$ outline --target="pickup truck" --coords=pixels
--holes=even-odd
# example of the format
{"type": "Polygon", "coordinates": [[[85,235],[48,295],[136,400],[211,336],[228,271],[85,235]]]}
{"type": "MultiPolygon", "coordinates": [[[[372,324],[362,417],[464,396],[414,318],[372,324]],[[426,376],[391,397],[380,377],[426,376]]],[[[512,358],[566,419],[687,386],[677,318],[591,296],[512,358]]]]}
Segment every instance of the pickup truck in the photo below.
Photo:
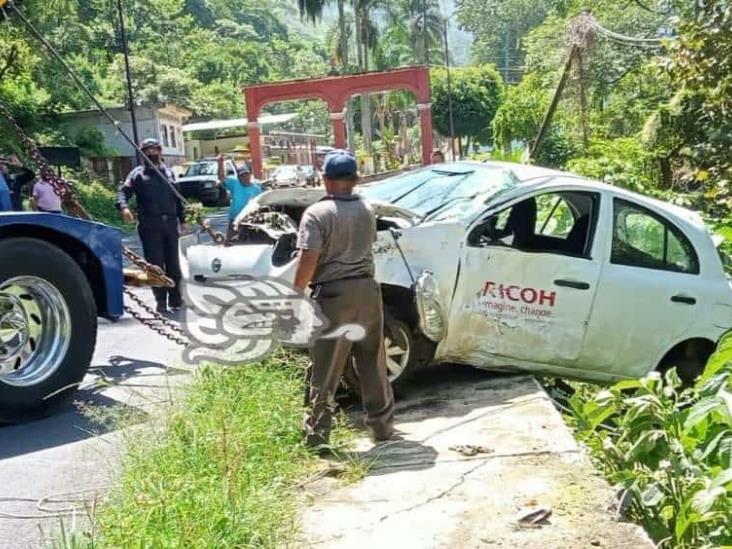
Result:
{"type": "Polygon", "coordinates": [[[70,400],[85,376],[95,348],[98,317],[115,320],[123,314],[122,234],[119,230],[100,224],[56,214],[21,212],[0,212],[0,423],[11,423],[31,420],[51,414],[70,400]]]}
{"type": "MultiPolygon", "coordinates": [[[[228,192],[219,180],[218,175],[218,160],[214,157],[205,157],[189,166],[183,176],[177,180],[181,193],[185,198],[199,201],[205,206],[215,206],[224,207],[229,205],[230,199],[228,192]]],[[[236,168],[232,159],[228,156],[225,161],[226,176],[236,177],[236,168]]]]}

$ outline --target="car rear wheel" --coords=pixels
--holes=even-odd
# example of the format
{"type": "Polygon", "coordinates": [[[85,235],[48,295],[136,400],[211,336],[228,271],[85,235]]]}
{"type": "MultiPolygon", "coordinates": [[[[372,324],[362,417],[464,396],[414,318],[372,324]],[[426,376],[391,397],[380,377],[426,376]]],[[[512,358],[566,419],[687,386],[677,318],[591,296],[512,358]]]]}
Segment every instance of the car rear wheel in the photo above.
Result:
{"type": "Polygon", "coordinates": [[[83,272],[74,260],[63,251],[45,241],[29,238],[13,238],[0,241],[0,362],[0,422],[17,422],[30,420],[50,414],[70,399],[84,376],[92,356],[96,340],[96,309],[91,289],[83,272]]]}

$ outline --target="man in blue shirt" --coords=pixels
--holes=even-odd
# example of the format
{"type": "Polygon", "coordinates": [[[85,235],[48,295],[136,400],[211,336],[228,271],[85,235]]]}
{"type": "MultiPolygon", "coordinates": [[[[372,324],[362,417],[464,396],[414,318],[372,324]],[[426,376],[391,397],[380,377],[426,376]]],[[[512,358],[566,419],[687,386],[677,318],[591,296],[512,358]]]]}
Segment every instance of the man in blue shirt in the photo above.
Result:
{"type": "Polygon", "coordinates": [[[237,167],[237,177],[230,176],[226,178],[225,161],[224,155],[218,155],[218,176],[220,180],[231,195],[231,204],[229,210],[229,228],[227,236],[227,241],[231,241],[234,229],[233,222],[250,200],[262,192],[261,186],[253,181],[251,171],[247,165],[243,164],[237,167]]]}

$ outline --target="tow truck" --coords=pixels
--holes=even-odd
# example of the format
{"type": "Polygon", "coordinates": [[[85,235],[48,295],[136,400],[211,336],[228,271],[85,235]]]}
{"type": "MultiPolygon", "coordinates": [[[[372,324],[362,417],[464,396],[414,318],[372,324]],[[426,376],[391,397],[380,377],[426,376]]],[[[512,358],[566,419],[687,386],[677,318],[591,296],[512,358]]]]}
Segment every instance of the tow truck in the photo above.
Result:
{"type": "MultiPolygon", "coordinates": [[[[180,327],[159,315],[126,286],[169,286],[174,284],[159,267],[149,264],[140,256],[123,246],[121,231],[92,220],[77,199],[72,187],[51,169],[32,140],[15,120],[9,108],[0,101],[0,118],[5,122],[0,131],[10,130],[16,137],[26,157],[60,197],[68,215],[47,213],[0,211],[0,423],[15,423],[39,418],[53,413],[70,401],[85,376],[95,348],[98,318],[117,319],[127,312],[162,336],[184,347],[187,343],[180,327]],[[127,258],[137,269],[123,269],[123,257],[127,258]],[[136,307],[123,304],[126,295],[136,307]]],[[[120,126],[74,71],[12,0],[0,0],[0,23],[14,15],[63,67],[79,88],[114,125],[120,126]]],[[[213,230],[199,214],[197,221],[217,243],[224,242],[224,236],[213,230]]],[[[118,132],[146,160],[138,145],[121,127],[118,132]]],[[[167,181],[183,204],[188,204],[174,184],[167,181]]]]}

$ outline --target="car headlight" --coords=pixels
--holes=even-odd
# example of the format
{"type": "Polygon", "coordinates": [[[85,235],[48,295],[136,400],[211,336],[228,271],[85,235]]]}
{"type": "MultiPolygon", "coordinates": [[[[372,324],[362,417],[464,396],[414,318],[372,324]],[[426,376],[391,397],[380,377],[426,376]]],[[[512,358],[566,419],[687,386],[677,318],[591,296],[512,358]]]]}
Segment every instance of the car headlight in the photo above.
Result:
{"type": "Polygon", "coordinates": [[[210,181],[206,181],[205,183],[204,181],[204,188],[209,189],[214,187],[214,183],[210,181]]]}
{"type": "Polygon", "coordinates": [[[438,284],[433,274],[429,271],[423,271],[417,280],[415,286],[415,295],[417,308],[419,315],[420,328],[426,337],[435,342],[441,341],[444,337],[446,333],[446,322],[444,310],[441,299],[438,284]]]}

